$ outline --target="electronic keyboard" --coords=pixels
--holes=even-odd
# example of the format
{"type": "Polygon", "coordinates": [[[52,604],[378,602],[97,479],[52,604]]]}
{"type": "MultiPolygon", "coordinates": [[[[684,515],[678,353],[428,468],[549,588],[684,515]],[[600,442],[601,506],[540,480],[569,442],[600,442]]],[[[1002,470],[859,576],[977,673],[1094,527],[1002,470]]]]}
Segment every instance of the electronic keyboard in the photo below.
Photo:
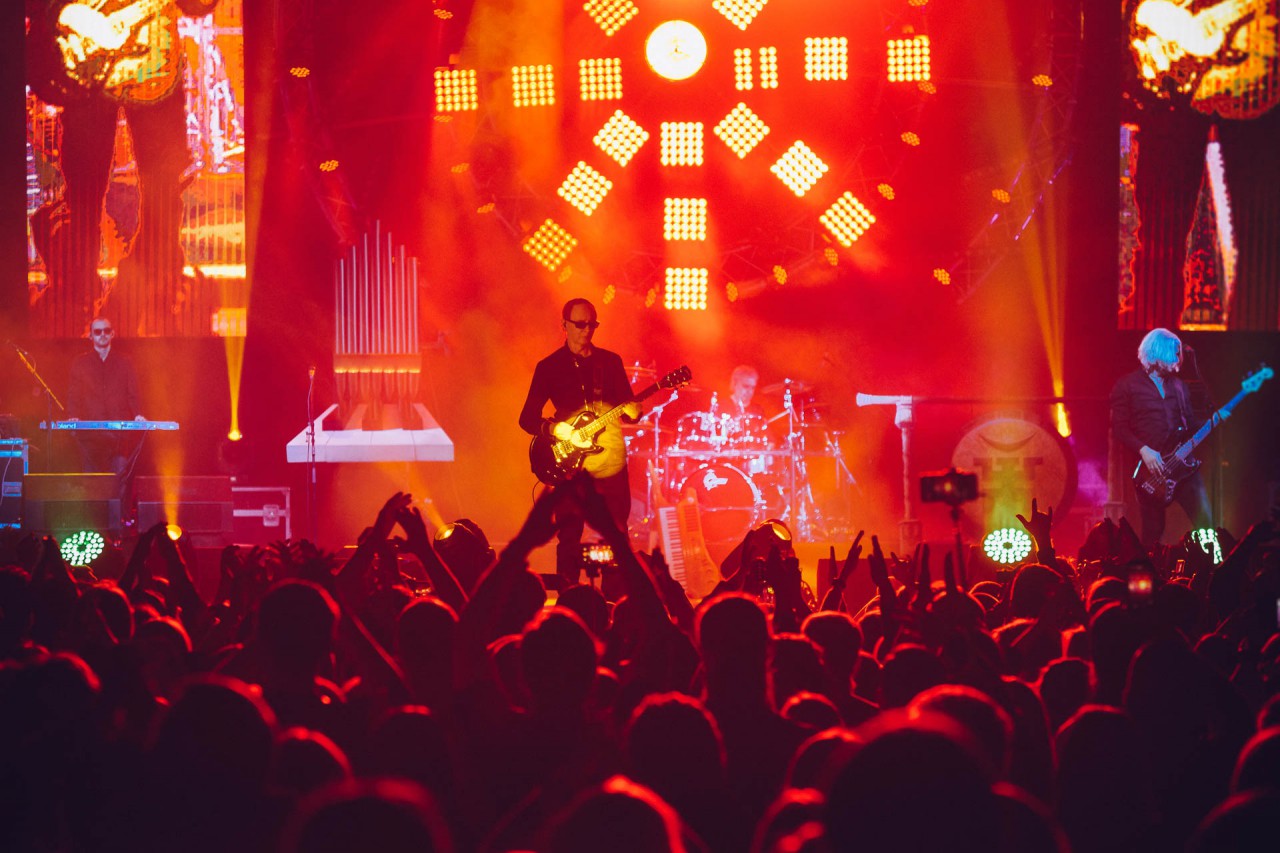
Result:
{"type": "MultiPolygon", "coordinates": [[[[179,423],[174,421],[98,420],[63,420],[53,422],[51,428],[55,430],[126,431],[143,431],[162,430],[171,431],[179,429],[179,423]]],[[[49,428],[45,422],[41,422],[38,428],[43,429],[49,428]]]]}

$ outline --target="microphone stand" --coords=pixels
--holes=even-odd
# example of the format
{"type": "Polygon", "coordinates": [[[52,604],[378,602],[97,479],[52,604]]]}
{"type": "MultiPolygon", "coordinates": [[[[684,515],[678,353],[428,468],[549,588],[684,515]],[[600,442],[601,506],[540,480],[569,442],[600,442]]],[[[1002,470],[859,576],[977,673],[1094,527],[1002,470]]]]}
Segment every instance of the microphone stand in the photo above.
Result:
{"type": "Polygon", "coordinates": [[[306,432],[307,450],[307,483],[308,517],[311,540],[313,544],[317,544],[317,508],[316,504],[317,482],[315,425],[313,407],[313,399],[315,368],[311,367],[309,371],[309,382],[306,403],[307,428],[306,432]]]}
{"type": "Polygon", "coordinates": [[[66,412],[65,407],[40,374],[25,350],[13,343],[14,349],[19,359],[44,392],[46,398],[47,416],[45,420],[46,443],[45,468],[47,473],[52,470],[52,455],[53,411],[55,404],[59,411],[66,412]]]}

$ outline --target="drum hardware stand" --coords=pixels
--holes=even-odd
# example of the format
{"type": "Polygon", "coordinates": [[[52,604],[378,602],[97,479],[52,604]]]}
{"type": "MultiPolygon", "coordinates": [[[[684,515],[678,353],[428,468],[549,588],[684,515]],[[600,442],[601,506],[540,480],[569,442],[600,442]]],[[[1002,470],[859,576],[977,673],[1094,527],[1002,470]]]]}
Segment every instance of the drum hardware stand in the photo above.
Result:
{"type": "Polygon", "coordinates": [[[797,429],[797,418],[793,401],[791,382],[788,378],[784,392],[784,410],[787,414],[788,431],[787,444],[789,462],[788,477],[788,502],[787,519],[791,526],[793,534],[801,541],[813,541],[825,535],[819,526],[820,516],[814,503],[803,459],[797,459],[797,440],[801,439],[799,450],[803,452],[802,436],[797,429]],[[796,488],[801,479],[804,487],[796,488]]]}
{"type": "MultiPolygon", "coordinates": [[[[847,465],[840,442],[841,431],[823,431],[827,451],[834,461],[839,493],[842,499],[845,527],[837,532],[846,536],[851,535],[853,531],[853,513],[854,503],[850,488],[861,491],[856,479],[847,465]]],[[[828,527],[827,533],[829,537],[838,535],[835,529],[828,527]]]]}
{"type": "MultiPolygon", "coordinates": [[[[652,417],[653,445],[653,456],[652,465],[659,484],[665,482],[666,471],[662,463],[660,418],[664,409],[678,398],[678,389],[673,389],[669,398],[664,402],[653,407],[640,420],[652,417]]],[[[642,520],[644,530],[651,532],[656,516],[653,505],[653,476],[647,476],[645,496],[644,516],[642,520]]]]}

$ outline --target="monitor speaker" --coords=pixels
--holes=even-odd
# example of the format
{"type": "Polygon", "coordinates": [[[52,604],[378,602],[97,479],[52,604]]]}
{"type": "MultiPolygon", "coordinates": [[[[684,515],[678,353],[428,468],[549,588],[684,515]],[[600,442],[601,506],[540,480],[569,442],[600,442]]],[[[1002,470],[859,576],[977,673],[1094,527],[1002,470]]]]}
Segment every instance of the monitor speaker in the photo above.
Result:
{"type": "Polygon", "coordinates": [[[138,502],[138,529],[143,532],[161,521],[179,525],[196,547],[216,547],[232,543],[234,509],[230,477],[221,476],[195,476],[167,477],[137,477],[135,491],[138,502]]]}
{"type": "Polygon", "coordinates": [[[121,531],[121,510],[117,475],[109,473],[86,473],[61,474],[27,474],[25,479],[24,526],[27,531],[39,534],[58,534],[82,530],[91,530],[118,535],[121,531]]]}

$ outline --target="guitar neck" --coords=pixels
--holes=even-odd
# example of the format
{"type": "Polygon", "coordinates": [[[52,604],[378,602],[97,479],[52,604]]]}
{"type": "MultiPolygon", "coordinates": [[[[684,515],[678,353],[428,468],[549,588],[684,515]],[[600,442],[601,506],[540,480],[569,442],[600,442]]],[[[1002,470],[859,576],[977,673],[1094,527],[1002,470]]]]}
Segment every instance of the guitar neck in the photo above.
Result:
{"type": "Polygon", "coordinates": [[[628,402],[620,404],[579,429],[579,433],[585,437],[592,437],[604,429],[609,425],[619,420],[627,405],[632,402],[640,402],[649,397],[659,389],[659,384],[654,383],[635,395],[628,402]]]}
{"type": "Polygon", "coordinates": [[[1185,458],[1208,436],[1215,426],[1229,417],[1235,407],[1246,396],[1253,392],[1243,388],[1227,403],[1215,411],[1210,417],[1188,440],[1178,447],[1175,453],[1181,458],[1185,458]]]}

